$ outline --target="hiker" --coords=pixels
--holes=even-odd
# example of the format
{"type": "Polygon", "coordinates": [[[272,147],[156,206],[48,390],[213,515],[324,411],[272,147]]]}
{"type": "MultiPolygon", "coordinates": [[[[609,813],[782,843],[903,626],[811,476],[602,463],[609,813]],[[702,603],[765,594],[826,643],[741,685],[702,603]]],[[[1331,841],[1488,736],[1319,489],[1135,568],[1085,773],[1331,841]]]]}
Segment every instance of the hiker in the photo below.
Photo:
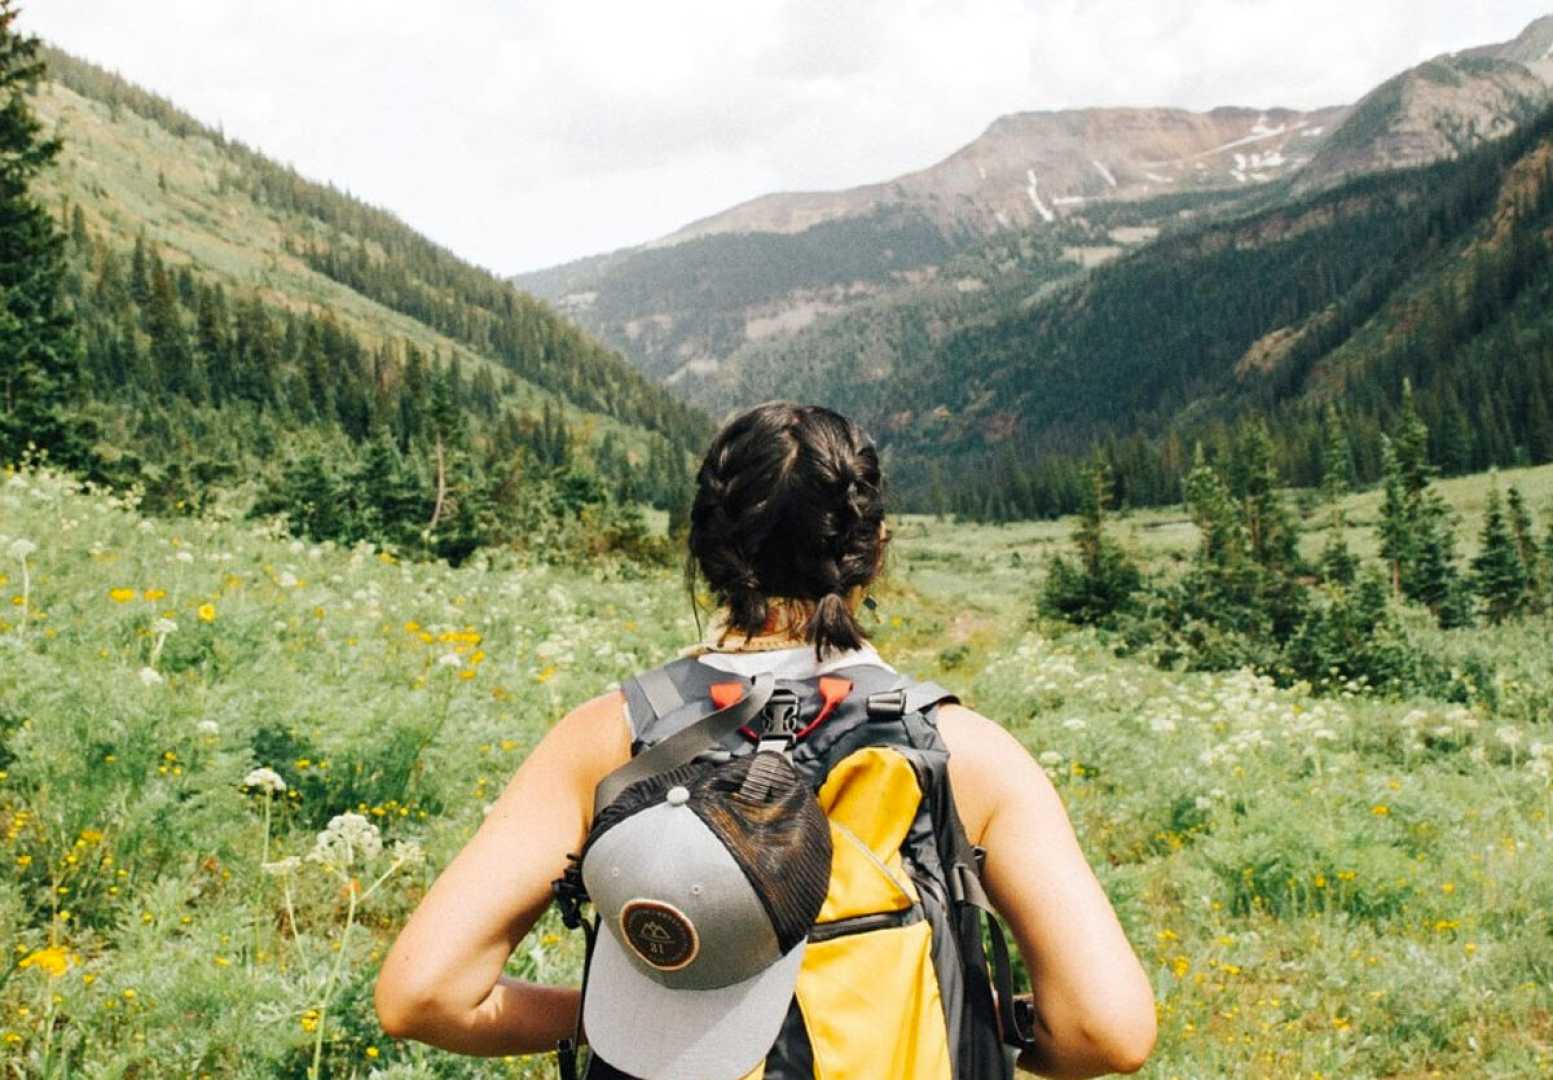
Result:
{"type": "Polygon", "coordinates": [[[740,1080],[744,1077],[1002,1078],[1012,1062],[1045,1076],[1078,1077],[1137,1070],[1155,1043],[1155,1009],[1150,985],[1043,769],[1010,734],[939,687],[898,674],[869,644],[858,612],[883,566],[888,539],[877,451],[852,421],[829,409],[771,401],[738,414],[714,437],[698,473],[686,573],[693,592],[699,577],[719,604],[704,639],[673,661],[575,707],[533,749],[472,838],[437,878],[382,963],[374,1000],[385,1033],[459,1052],[491,1056],[562,1050],[562,1075],[574,1069],[572,1039],[592,1046],[587,1079],[740,1080]],[[540,985],[503,975],[504,964],[557,896],[566,919],[589,933],[585,988],[540,985]],[[995,912],[1010,930],[1031,977],[1030,995],[1016,997],[1001,929],[983,954],[982,915],[995,912]],[[598,914],[591,926],[579,915],[585,898],[598,914]]]}

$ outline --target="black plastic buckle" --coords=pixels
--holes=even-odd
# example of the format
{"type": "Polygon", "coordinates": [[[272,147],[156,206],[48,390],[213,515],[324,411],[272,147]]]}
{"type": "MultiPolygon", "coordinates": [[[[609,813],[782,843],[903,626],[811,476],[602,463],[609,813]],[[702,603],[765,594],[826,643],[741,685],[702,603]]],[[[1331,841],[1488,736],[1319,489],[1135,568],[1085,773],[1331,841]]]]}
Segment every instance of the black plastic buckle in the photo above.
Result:
{"type": "Polygon", "coordinates": [[[892,721],[900,719],[905,714],[906,694],[904,689],[894,689],[877,692],[869,695],[866,701],[866,709],[869,719],[873,721],[892,721]]]}
{"type": "Polygon", "coordinates": [[[775,689],[763,710],[764,725],[761,734],[763,739],[785,737],[789,740],[794,739],[803,726],[800,715],[800,701],[793,691],[786,689],[775,689]]]}

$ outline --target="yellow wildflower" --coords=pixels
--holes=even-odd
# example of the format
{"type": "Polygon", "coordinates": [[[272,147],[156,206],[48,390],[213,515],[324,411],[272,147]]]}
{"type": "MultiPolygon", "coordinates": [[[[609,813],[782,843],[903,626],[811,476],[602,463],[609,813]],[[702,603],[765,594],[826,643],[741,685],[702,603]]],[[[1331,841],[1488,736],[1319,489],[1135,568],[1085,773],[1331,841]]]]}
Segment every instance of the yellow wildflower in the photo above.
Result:
{"type": "Polygon", "coordinates": [[[109,596],[112,601],[120,604],[127,603],[135,599],[136,595],[136,590],[129,588],[116,588],[109,591],[109,596]]]}
{"type": "Polygon", "coordinates": [[[19,961],[20,968],[39,967],[51,977],[57,977],[65,973],[72,964],[73,959],[64,946],[54,946],[36,951],[19,961]]]}
{"type": "Polygon", "coordinates": [[[197,609],[197,614],[199,619],[204,622],[209,623],[214,621],[216,617],[216,610],[213,604],[207,602],[197,609]]]}
{"type": "Polygon", "coordinates": [[[151,602],[154,602],[163,598],[167,595],[165,590],[155,588],[145,590],[144,594],[144,599],[151,602]]]}

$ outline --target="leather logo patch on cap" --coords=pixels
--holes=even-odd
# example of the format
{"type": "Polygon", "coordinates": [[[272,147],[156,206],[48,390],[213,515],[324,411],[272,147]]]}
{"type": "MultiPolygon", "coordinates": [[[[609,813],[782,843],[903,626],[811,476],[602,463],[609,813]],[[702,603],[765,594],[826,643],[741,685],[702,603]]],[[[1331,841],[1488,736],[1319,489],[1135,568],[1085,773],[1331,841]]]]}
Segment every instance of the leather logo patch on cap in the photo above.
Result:
{"type": "Polygon", "coordinates": [[[660,971],[676,971],[689,964],[699,952],[699,939],[693,924],[682,912],[670,905],[658,901],[632,900],[623,907],[620,916],[620,924],[626,942],[643,961],[660,971]]]}

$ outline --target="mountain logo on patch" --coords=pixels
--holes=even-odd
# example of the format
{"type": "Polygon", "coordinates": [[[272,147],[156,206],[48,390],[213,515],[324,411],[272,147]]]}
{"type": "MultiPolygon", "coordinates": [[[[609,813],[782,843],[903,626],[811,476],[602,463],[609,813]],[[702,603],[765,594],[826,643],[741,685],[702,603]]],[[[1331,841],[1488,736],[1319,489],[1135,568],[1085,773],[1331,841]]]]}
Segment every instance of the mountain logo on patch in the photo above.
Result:
{"type": "Polygon", "coordinates": [[[699,952],[699,939],[693,924],[685,914],[669,904],[647,900],[632,900],[622,907],[620,925],[624,941],[641,960],[660,971],[676,971],[688,965],[699,952]]]}

